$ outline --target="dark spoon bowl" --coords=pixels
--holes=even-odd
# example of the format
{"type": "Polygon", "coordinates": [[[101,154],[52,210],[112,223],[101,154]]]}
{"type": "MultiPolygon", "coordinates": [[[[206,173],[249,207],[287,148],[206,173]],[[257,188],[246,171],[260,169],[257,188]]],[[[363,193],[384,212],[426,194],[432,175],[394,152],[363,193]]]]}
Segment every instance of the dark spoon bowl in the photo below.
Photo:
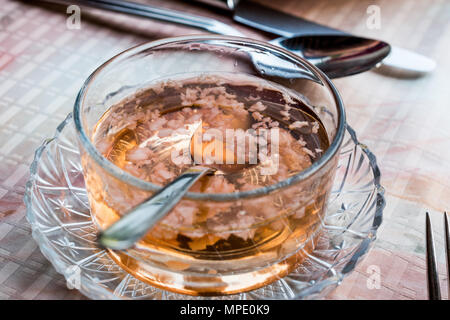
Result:
{"type": "Polygon", "coordinates": [[[303,36],[273,39],[270,43],[291,51],[307,60],[323,71],[330,78],[337,78],[357,74],[369,70],[374,67],[384,59],[390,52],[391,48],[389,44],[382,41],[352,36],[342,35],[317,35],[303,36]]]}

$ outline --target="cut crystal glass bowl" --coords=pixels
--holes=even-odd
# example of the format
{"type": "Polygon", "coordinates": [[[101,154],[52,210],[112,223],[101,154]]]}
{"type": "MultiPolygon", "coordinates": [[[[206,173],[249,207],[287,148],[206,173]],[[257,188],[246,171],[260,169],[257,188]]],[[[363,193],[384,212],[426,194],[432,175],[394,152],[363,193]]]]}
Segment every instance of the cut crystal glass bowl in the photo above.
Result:
{"type": "MultiPolygon", "coordinates": [[[[58,271],[65,276],[69,288],[77,288],[86,296],[93,299],[212,299],[178,294],[153,287],[137,279],[123,270],[111,259],[106,251],[96,245],[96,229],[91,219],[90,210],[85,187],[72,115],[70,114],[59,126],[54,137],[45,141],[37,151],[31,167],[31,175],[27,185],[25,199],[28,220],[31,225],[34,238],[38,243],[42,252],[58,271]]],[[[377,230],[382,221],[382,214],[385,204],[384,191],[380,184],[380,174],[375,157],[366,146],[358,142],[354,130],[347,127],[332,192],[328,202],[327,211],[321,235],[314,240],[312,253],[304,252],[308,256],[301,265],[287,276],[269,285],[253,291],[228,296],[212,297],[214,299],[307,299],[322,298],[334,288],[354,269],[356,265],[367,252],[375,239],[377,230]]]]}

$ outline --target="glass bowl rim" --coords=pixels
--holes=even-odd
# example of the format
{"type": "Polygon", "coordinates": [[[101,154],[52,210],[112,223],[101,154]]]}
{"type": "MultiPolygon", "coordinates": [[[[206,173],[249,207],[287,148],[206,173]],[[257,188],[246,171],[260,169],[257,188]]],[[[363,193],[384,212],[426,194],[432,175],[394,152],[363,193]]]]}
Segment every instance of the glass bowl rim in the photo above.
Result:
{"type": "Polygon", "coordinates": [[[246,191],[237,191],[229,193],[209,193],[187,192],[183,198],[194,200],[213,201],[220,202],[234,200],[265,195],[292,185],[311,176],[328,163],[337,153],[342,143],[344,137],[346,126],[346,118],[343,102],[336,88],[329,78],[320,70],[312,64],[304,59],[284,49],[263,41],[240,37],[230,36],[204,35],[191,35],[166,38],[152,41],[132,47],[123,51],[106,61],[90,74],[83,84],[76,98],[73,110],[75,128],[80,142],[82,146],[93,160],[102,168],[116,178],[128,184],[143,190],[155,192],[161,189],[162,187],[134,176],[118,167],[108,160],[97,150],[88,137],[83,127],[81,119],[82,104],[91,84],[102,70],[110,64],[120,58],[129,58],[140,52],[145,51],[165,45],[172,44],[179,42],[190,42],[211,40],[218,41],[225,44],[230,41],[234,41],[241,45],[244,44],[251,44],[275,51],[283,56],[287,56],[303,66],[314,74],[327,88],[332,95],[338,112],[338,122],[336,135],[328,148],[323,155],[308,168],[275,184],[246,191]]]}

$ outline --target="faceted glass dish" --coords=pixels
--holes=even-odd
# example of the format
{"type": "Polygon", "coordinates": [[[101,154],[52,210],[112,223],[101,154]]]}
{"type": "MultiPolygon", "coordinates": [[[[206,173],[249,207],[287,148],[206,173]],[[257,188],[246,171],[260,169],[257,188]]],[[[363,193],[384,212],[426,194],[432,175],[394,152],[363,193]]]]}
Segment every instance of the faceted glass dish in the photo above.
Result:
{"type": "MultiPolygon", "coordinates": [[[[86,81],[79,94],[74,107],[74,122],[80,144],[81,160],[93,219],[100,230],[108,227],[122,215],[157,191],[161,187],[136,177],[109,162],[94,146],[93,137],[98,122],[112,106],[133,94],[144,91],[158,81],[174,82],[187,77],[208,77],[220,74],[235,80],[244,76],[268,83],[297,97],[308,105],[324,127],[330,144],[320,157],[308,168],[277,183],[250,190],[227,193],[203,193],[189,192],[179,203],[179,207],[201,206],[217,210],[214,219],[224,222],[212,229],[207,221],[192,225],[172,226],[160,223],[132,249],[108,252],[112,259],[130,274],[154,286],[180,293],[195,295],[212,295],[233,294],[258,288],[284,277],[301,263],[312,249],[311,244],[320,234],[325,216],[325,205],[330,192],[345,131],[345,114],[341,99],[330,80],[311,64],[289,52],[266,43],[243,38],[210,36],[187,36],[156,41],[127,50],[102,65],[86,81]],[[270,218],[242,225],[239,210],[230,208],[242,208],[255,211],[268,211],[270,218]],[[206,248],[195,249],[201,241],[210,242],[206,248]]],[[[275,104],[280,97],[276,96],[273,101],[266,97],[268,103],[275,104]]],[[[146,99],[141,97],[131,102],[137,104],[146,99]]],[[[168,214],[175,214],[178,206],[168,214]]]]}
{"type": "MultiPolygon", "coordinates": [[[[83,176],[79,149],[72,116],[71,115],[58,127],[55,137],[46,140],[37,151],[30,170],[31,175],[26,187],[25,201],[27,208],[27,218],[32,228],[32,233],[42,252],[60,274],[64,275],[70,288],[77,288],[86,296],[93,299],[186,299],[201,298],[169,292],[147,284],[126,272],[111,258],[107,252],[96,245],[97,228],[93,223],[83,176]]],[[[345,276],[349,274],[368,251],[376,236],[376,232],[382,221],[382,213],[385,205],[376,158],[365,145],[359,143],[353,130],[348,127],[338,159],[338,166],[327,206],[321,234],[309,244],[312,250],[303,252],[305,259],[298,267],[282,279],[256,290],[228,296],[214,297],[218,299],[311,299],[323,297],[342,281],[345,276]]]]}

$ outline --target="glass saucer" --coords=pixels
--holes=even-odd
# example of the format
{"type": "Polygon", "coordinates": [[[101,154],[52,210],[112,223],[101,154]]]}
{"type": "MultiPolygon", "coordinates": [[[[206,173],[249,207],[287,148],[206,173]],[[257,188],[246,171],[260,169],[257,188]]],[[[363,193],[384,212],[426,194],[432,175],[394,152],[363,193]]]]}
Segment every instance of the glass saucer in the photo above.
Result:
{"type": "Polygon", "coordinates": [[[25,201],[27,208],[27,218],[32,228],[33,237],[38,243],[43,254],[53,265],[57,271],[65,276],[69,288],[76,288],[87,297],[94,299],[311,299],[323,297],[339,284],[346,275],[350,273],[368,250],[375,239],[377,230],[382,221],[382,214],[385,204],[384,191],[380,184],[380,174],[375,157],[366,146],[358,142],[354,131],[348,126],[340,155],[338,168],[328,206],[322,234],[312,245],[314,249],[311,253],[303,252],[308,256],[301,265],[287,276],[271,284],[256,290],[235,295],[203,298],[174,293],[153,287],[137,279],[120,268],[109,256],[107,252],[96,246],[96,229],[92,221],[81,166],[76,136],[71,113],[60,125],[54,137],[45,141],[41,147],[37,149],[30,171],[31,175],[26,187],[25,201]]]}

